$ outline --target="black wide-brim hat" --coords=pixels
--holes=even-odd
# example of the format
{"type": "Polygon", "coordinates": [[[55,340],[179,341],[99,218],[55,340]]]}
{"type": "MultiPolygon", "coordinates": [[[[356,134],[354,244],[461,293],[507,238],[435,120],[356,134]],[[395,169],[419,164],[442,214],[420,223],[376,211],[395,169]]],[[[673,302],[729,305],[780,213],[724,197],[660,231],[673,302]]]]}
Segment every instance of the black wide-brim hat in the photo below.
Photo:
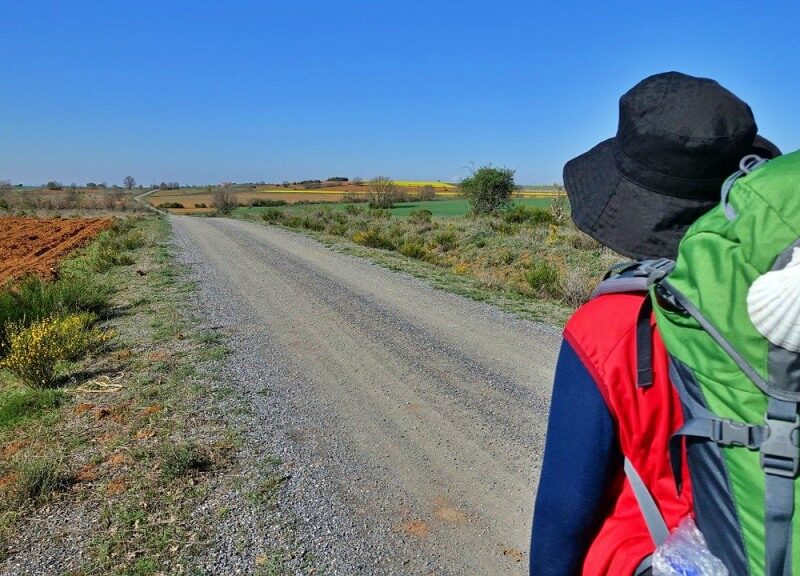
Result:
{"type": "Polygon", "coordinates": [[[568,162],[564,169],[564,183],[572,208],[572,217],[577,227],[614,251],[634,259],[675,258],[679,241],[689,227],[696,219],[719,203],[721,186],[725,179],[737,170],[741,158],[750,154],[770,159],[780,155],[780,149],[757,133],[757,127],[749,106],[715,81],[671,72],[648,77],[620,98],[620,116],[617,136],[602,142],[587,152],[568,162]]]}

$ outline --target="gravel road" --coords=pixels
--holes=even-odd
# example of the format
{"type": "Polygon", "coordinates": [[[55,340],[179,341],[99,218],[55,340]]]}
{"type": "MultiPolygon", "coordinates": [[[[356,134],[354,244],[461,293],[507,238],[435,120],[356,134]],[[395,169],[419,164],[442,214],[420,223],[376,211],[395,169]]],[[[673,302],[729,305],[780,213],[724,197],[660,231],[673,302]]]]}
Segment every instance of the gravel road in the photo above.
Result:
{"type": "MultiPolygon", "coordinates": [[[[435,290],[418,280],[333,251],[307,237],[278,228],[234,220],[172,216],[174,236],[184,261],[192,266],[209,322],[225,329],[231,350],[225,371],[237,393],[248,399],[245,424],[248,445],[280,456],[292,474],[281,495],[281,504],[297,517],[297,538],[328,574],[407,574],[510,575],[527,574],[527,550],[534,493],[543,446],[551,379],[559,341],[558,329],[515,318],[487,305],[435,290]]],[[[219,539],[258,540],[242,517],[232,513],[220,521],[219,539]]],[[[220,541],[217,548],[242,551],[243,546],[220,541]]]]}

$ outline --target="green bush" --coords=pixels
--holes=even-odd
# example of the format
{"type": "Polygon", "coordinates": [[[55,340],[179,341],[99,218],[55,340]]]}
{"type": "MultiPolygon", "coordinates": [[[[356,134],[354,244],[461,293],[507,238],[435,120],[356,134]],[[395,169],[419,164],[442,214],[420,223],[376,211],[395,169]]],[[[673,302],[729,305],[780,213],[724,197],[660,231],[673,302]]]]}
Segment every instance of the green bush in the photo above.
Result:
{"type": "Polygon", "coordinates": [[[300,223],[302,227],[310,230],[319,232],[325,230],[325,222],[315,217],[303,217],[300,223]]]}
{"type": "Polygon", "coordinates": [[[431,222],[432,216],[432,211],[425,209],[417,209],[410,212],[408,216],[408,220],[413,224],[427,224],[431,222]]]}
{"type": "Polygon", "coordinates": [[[530,207],[523,205],[516,205],[503,212],[503,218],[506,223],[523,223],[527,222],[535,225],[547,223],[554,223],[555,219],[552,213],[547,209],[535,207],[530,207]]]}
{"type": "Polygon", "coordinates": [[[355,204],[349,204],[344,207],[345,212],[350,215],[359,215],[365,212],[363,208],[355,204]]]}
{"type": "Polygon", "coordinates": [[[534,290],[545,295],[552,296],[559,296],[559,274],[557,269],[547,262],[542,260],[534,264],[524,272],[525,279],[534,290]]]}
{"type": "Polygon", "coordinates": [[[251,202],[251,207],[271,207],[284,206],[288,203],[284,200],[262,199],[256,199],[251,202]]]}
{"type": "Polygon", "coordinates": [[[0,368],[5,368],[17,376],[26,384],[34,388],[47,388],[53,386],[57,379],[59,366],[64,362],[77,360],[86,353],[96,348],[111,338],[111,333],[92,326],[95,319],[93,315],[84,313],[42,319],[27,326],[16,324],[7,325],[5,329],[7,346],[6,355],[0,362],[0,368]]]}
{"type": "Polygon", "coordinates": [[[422,242],[410,241],[407,240],[400,245],[398,252],[405,256],[417,259],[425,259],[429,253],[422,242]]]}
{"type": "Polygon", "coordinates": [[[282,210],[272,208],[264,211],[261,215],[262,219],[267,222],[274,223],[280,222],[284,220],[284,214],[282,210]]]}
{"type": "Polygon", "coordinates": [[[379,228],[368,228],[368,229],[356,232],[352,237],[352,241],[365,246],[390,250],[394,249],[394,245],[383,233],[379,228]]]}
{"type": "Polygon", "coordinates": [[[435,233],[433,237],[433,242],[442,250],[446,252],[451,250],[458,246],[458,238],[454,230],[446,230],[435,233]]]}
{"type": "Polygon", "coordinates": [[[484,166],[473,172],[472,176],[461,181],[459,186],[462,194],[469,200],[473,212],[477,214],[492,212],[504,206],[509,202],[511,195],[515,189],[514,176],[514,171],[509,169],[500,169],[489,166],[484,166]]]}
{"type": "Polygon", "coordinates": [[[166,202],[156,205],[160,209],[183,209],[184,205],[180,203],[176,202],[166,202]]]}

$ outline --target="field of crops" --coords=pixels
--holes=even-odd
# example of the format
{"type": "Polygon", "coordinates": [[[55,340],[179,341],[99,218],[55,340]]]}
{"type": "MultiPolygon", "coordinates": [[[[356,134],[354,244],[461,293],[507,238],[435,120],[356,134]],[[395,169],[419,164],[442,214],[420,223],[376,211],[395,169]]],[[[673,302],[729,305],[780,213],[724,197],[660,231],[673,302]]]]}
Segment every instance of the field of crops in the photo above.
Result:
{"type": "Polygon", "coordinates": [[[8,280],[31,272],[45,278],[53,276],[56,265],[71,251],[84,245],[101,231],[111,226],[112,219],[48,219],[9,217],[1,217],[0,225],[0,285],[8,280]]]}

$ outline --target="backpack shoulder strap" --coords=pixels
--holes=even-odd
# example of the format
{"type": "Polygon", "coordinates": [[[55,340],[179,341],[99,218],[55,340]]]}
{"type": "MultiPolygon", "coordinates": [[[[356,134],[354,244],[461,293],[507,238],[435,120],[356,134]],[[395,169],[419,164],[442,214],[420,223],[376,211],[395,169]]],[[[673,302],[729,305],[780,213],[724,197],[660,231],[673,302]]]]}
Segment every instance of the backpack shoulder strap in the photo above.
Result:
{"type": "MultiPolygon", "coordinates": [[[[671,272],[675,265],[674,261],[667,259],[656,259],[634,262],[626,262],[614,265],[590,297],[594,298],[608,294],[647,292],[649,288],[660,281],[671,272]]],[[[644,388],[652,386],[652,355],[651,328],[652,302],[649,296],[644,298],[638,314],[636,327],[637,371],[637,387],[644,388]]]]}
{"type": "Polygon", "coordinates": [[[625,262],[614,265],[606,275],[604,279],[592,293],[591,299],[606,294],[640,292],[648,291],[651,286],[657,283],[673,270],[675,265],[674,261],[667,259],[654,259],[641,261],[625,262]]]}

